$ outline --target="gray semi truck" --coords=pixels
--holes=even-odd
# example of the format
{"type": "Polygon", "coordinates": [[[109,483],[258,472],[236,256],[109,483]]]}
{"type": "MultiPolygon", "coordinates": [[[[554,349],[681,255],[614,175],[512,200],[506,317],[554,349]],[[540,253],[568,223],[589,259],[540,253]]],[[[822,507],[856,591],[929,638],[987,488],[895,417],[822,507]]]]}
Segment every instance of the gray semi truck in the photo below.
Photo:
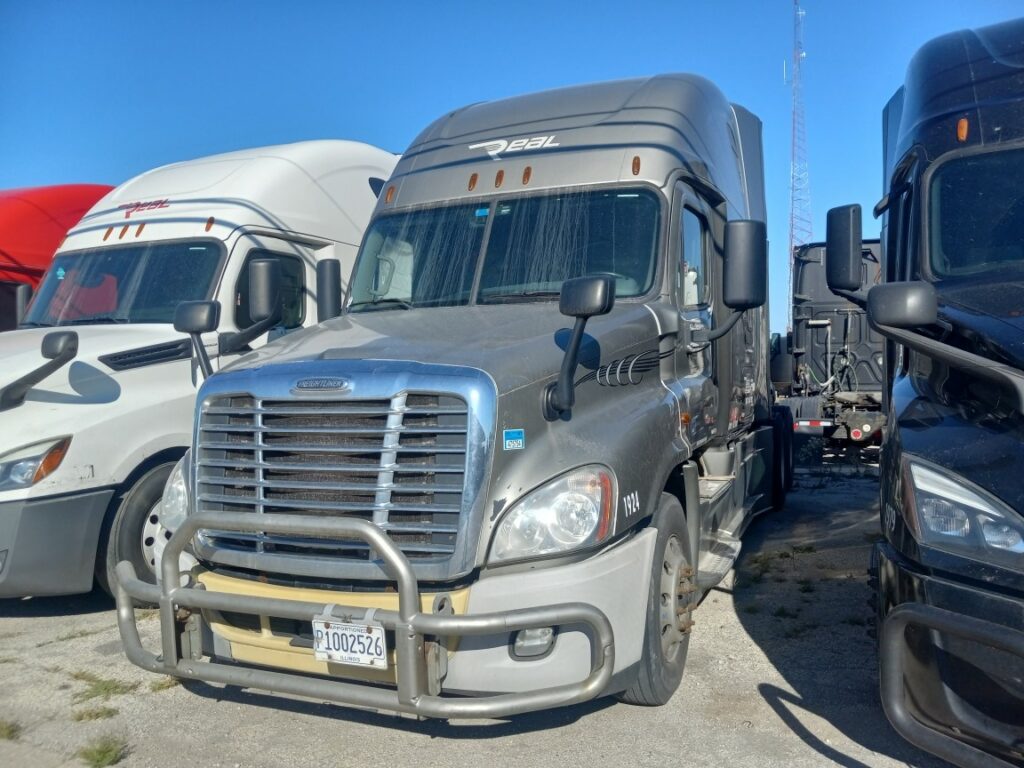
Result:
{"type": "MultiPolygon", "coordinates": [[[[118,621],[130,660],[154,672],[434,717],[492,717],[569,704],[612,693],[643,706],[666,703],[680,684],[695,613],[703,595],[727,573],[740,551],[740,536],[754,515],[780,504],[791,473],[786,437],[791,428],[774,409],[768,377],[767,258],[760,121],[699,76],[670,75],[568,88],[471,106],[445,114],[416,137],[386,184],[362,244],[341,315],[257,351],[206,381],[198,396],[193,444],[168,481],[160,520],[174,531],[162,555],[160,586],[147,586],[126,562],[117,567],[118,621]],[[142,647],[132,601],[160,603],[161,648],[142,647]]],[[[178,325],[199,337],[216,312],[215,304],[184,306],[178,325]]]]}
{"type": "Polygon", "coordinates": [[[877,598],[882,703],[892,724],[905,738],[959,766],[1024,766],[1024,386],[1024,116],[1023,18],[981,29],[955,32],[930,41],[911,59],[904,82],[883,111],[884,194],[874,213],[882,216],[883,282],[864,295],[860,262],[861,214],[858,205],[830,210],[827,262],[830,287],[866,305],[870,324],[885,337],[885,405],[887,419],[880,461],[882,541],[874,548],[871,570],[877,598]]]}
{"type": "MultiPolygon", "coordinates": [[[[795,248],[791,294],[793,330],[785,336],[772,334],[771,378],[778,394],[786,395],[777,402],[791,409],[795,433],[855,443],[865,443],[881,440],[882,415],[883,347],[881,335],[869,325],[864,309],[853,302],[831,292],[826,282],[825,243],[812,243],[795,248]]],[[[880,242],[864,241],[861,257],[862,278],[865,285],[875,285],[880,277],[880,242]]]]}

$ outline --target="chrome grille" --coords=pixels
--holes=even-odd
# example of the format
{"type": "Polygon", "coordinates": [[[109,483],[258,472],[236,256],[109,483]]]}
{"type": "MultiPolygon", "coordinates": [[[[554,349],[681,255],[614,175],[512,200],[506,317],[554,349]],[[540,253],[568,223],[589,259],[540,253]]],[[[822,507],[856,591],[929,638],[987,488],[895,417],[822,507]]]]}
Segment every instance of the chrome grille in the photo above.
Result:
{"type": "MultiPolygon", "coordinates": [[[[402,393],[386,400],[298,400],[264,399],[242,394],[213,397],[204,405],[200,420],[197,450],[197,495],[201,509],[283,514],[356,516],[378,524],[411,560],[445,560],[455,551],[465,482],[467,419],[466,402],[453,395],[402,393]]],[[[244,551],[363,560],[375,557],[364,542],[228,532],[204,531],[201,538],[212,546],[244,551]]]]}

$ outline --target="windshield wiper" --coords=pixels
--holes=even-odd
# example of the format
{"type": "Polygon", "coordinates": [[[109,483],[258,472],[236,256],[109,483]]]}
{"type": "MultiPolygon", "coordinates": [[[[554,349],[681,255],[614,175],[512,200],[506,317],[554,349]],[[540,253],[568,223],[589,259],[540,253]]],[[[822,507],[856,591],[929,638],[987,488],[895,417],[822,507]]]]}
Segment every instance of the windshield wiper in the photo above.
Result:
{"type": "Polygon", "coordinates": [[[493,303],[510,303],[530,301],[542,298],[556,298],[560,296],[560,290],[534,290],[514,293],[492,294],[485,295],[480,297],[480,303],[486,304],[493,303]]]}
{"type": "Polygon", "coordinates": [[[350,309],[361,307],[380,307],[381,309],[396,308],[408,310],[414,308],[412,303],[406,300],[394,298],[380,298],[378,299],[355,302],[350,305],[350,309]]]}
{"type": "Polygon", "coordinates": [[[18,325],[18,329],[27,328],[55,327],[49,323],[31,322],[23,322],[18,325]]]}
{"type": "Polygon", "coordinates": [[[65,321],[61,321],[60,325],[65,326],[99,324],[125,324],[131,321],[126,318],[121,318],[113,316],[94,316],[96,317],[81,318],[65,321]]]}

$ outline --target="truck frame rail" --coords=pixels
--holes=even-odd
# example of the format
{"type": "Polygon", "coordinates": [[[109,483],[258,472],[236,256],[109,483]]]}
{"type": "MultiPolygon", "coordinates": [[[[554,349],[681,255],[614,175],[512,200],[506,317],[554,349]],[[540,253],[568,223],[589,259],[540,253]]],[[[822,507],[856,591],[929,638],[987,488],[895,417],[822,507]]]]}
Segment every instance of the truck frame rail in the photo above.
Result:
{"type": "Polygon", "coordinates": [[[419,588],[409,561],[380,528],[362,519],[221,512],[190,515],[168,542],[160,563],[161,583],[155,586],[139,580],[130,561],[117,564],[115,592],[119,630],[129,661],[149,671],[189,679],[269,690],[350,705],[438,718],[497,718],[542,709],[579,703],[600,696],[608,687],[614,667],[614,639],[610,622],[600,609],[583,603],[568,603],[495,613],[460,616],[422,613],[419,588]],[[378,551],[385,570],[397,585],[398,611],[207,591],[191,582],[182,586],[178,558],[195,534],[203,529],[360,539],[378,551]],[[382,688],[351,682],[200,660],[194,652],[182,652],[180,609],[230,611],[308,621],[327,612],[356,619],[370,618],[394,632],[396,688],[382,688]],[[430,670],[424,648],[425,636],[445,637],[495,635],[533,628],[585,625],[591,649],[591,672],[580,682],[521,692],[474,697],[431,695],[442,688],[436,670],[430,670]],[[159,604],[162,653],[158,655],[144,649],[139,635],[133,599],[159,604]]]}

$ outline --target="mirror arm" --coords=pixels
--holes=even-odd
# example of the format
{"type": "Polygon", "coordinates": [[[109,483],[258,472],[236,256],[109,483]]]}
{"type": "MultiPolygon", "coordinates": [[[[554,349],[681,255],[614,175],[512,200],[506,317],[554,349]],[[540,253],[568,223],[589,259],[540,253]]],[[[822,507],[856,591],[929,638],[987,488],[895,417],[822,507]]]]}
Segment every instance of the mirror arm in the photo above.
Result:
{"type": "Polygon", "coordinates": [[[281,317],[282,311],[279,304],[274,313],[266,318],[253,324],[247,328],[237,332],[229,332],[220,335],[218,351],[221,355],[233,353],[244,349],[249,343],[268,331],[278,323],[281,317]]]}
{"type": "Polygon", "coordinates": [[[565,353],[557,382],[548,385],[544,391],[544,417],[551,422],[557,419],[564,413],[570,412],[574,404],[574,379],[578,361],[578,356],[587,322],[587,317],[577,317],[565,353]]]}
{"type": "Polygon", "coordinates": [[[77,355],[78,348],[76,342],[60,354],[29,373],[0,389],[0,411],[8,410],[21,405],[30,389],[37,384],[65,365],[77,355]]]}
{"type": "Polygon", "coordinates": [[[830,289],[832,293],[847,299],[853,303],[861,309],[866,309],[867,305],[867,299],[866,295],[862,290],[856,291],[849,291],[838,289],[830,289]]]}
{"type": "Polygon", "coordinates": [[[742,311],[732,311],[725,321],[712,329],[702,329],[692,332],[690,336],[689,343],[696,344],[705,344],[716,340],[726,335],[736,325],[743,313],[742,311]]]}
{"type": "Polygon", "coordinates": [[[189,333],[191,339],[194,353],[197,359],[198,365],[203,375],[204,379],[208,379],[213,373],[210,359],[208,355],[200,333],[189,333]]]}
{"type": "Polygon", "coordinates": [[[927,337],[917,332],[871,322],[870,325],[882,335],[923,355],[933,358],[978,377],[983,378],[1008,388],[1015,394],[1015,407],[1019,410],[1024,410],[1024,373],[1012,367],[927,337]]]}

